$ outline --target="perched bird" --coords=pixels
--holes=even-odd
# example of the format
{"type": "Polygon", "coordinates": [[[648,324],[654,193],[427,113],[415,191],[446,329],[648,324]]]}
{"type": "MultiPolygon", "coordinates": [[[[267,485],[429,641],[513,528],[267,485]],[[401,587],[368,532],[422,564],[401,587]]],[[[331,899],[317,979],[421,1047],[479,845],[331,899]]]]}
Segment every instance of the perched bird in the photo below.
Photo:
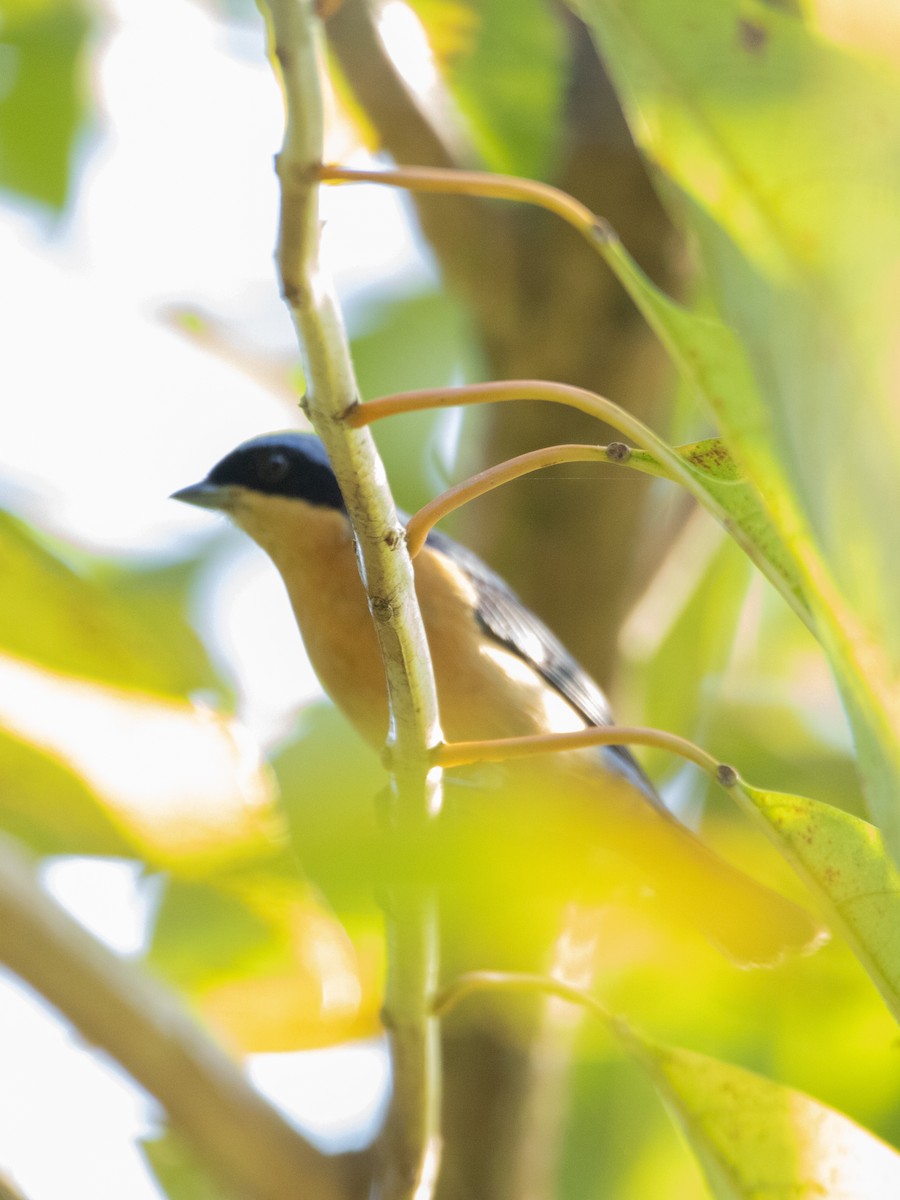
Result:
{"type": "MultiPolygon", "coordinates": [[[[388,730],[387,692],[381,657],[357,563],[353,535],[341,492],[321,441],[311,434],[289,432],[261,436],[246,442],[222,459],[202,482],[176,492],[172,498],[225,513],[266,551],[284,580],[307,653],[325,691],[367,741],[380,750],[388,730]]],[[[485,739],[574,730],[613,723],[604,693],[547,628],[479,558],[449,538],[433,531],[414,562],[416,589],[433,662],[442,727],[448,741],[485,739]]],[[[544,755],[501,768],[533,792],[570,796],[596,816],[597,838],[636,863],[666,906],[695,925],[728,956],[741,965],[771,965],[790,952],[806,952],[822,940],[822,929],[805,911],[725,862],[671,816],[635,759],[624,746],[544,755]]]]}

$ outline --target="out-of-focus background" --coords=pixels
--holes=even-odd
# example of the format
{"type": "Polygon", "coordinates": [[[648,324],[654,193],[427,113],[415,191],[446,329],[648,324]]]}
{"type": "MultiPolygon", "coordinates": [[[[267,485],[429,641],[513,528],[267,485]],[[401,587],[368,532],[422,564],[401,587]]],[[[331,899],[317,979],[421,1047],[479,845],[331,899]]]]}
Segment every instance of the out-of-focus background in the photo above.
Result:
{"type": "MultiPolygon", "coordinates": [[[[258,551],[217,518],[181,509],[167,499],[248,435],[302,423],[297,346],[273,274],[278,192],[271,164],[281,137],[282,107],[255,7],[238,2],[0,0],[0,395],[0,503],[14,519],[4,530],[0,595],[0,822],[43,857],[45,885],[98,935],[177,985],[228,1043],[250,1051],[253,1077],[326,1146],[360,1145],[376,1128],[389,1075],[376,1021],[383,956],[366,818],[381,780],[377,762],[320,695],[276,575],[258,551]],[[207,861],[258,837],[242,806],[272,807],[278,795],[308,882],[300,904],[302,969],[284,968],[295,917],[248,884],[220,890],[207,861]],[[218,937],[218,958],[198,965],[191,946],[218,937]]],[[[694,738],[759,782],[861,811],[845,725],[824,660],[807,632],[711,522],[671,489],[618,468],[575,465],[522,480],[458,516],[451,529],[502,571],[611,692],[620,720],[656,724],[694,738]]],[[[554,378],[594,388],[633,410],[678,444],[711,432],[702,408],[678,383],[629,301],[583,243],[545,214],[456,199],[413,203],[387,189],[360,185],[323,191],[324,249],[343,304],[362,396],[494,376],[554,378]]],[[[556,181],[608,218],[652,278],[671,293],[704,301],[687,246],[662,213],[584,26],[556,5],[388,0],[375,16],[349,0],[329,20],[329,158],[359,165],[396,159],[473,163],[556,181]]],[[[762,1070],[835,1105],[887,1138],[900,1137],[900,1102],[890,1020],[862,971],[839,944],[774,973],[739,973],[689,930],[662,929],[653,911],[611,904],[597,979],[606,1002],[663,1038],[762,1070]]],[[[0,1164],[32,1200],[60,1195],[151,1198],[159,1187],[134,1143],[156,1120],[145,1100],[10,977],[0,989],[0,1164]]],[[[574,1053],[559,1164],[561,1195],[634,1196],[700,1197],[701,1179],[647,1085],[599,1029],[571,1029],[574,1053]]],[[[533,405],[399,420],[376,430],[399,505],[409,510],[476,467],[550,441],[609,441],[583,418],[533,405]]],[[[650,754],[643,759],[678,812],[738,859],[795,894],[785,866],[692,772],[650,754]]],[[[502,1020],[490,1009],[448,1028],[448,1120],[465,1130],[465,1088],[484,1096],[510,1067],[502,1020]]],[[[478,929],[478,955],[516,940],[516,885],[503,875],[504,897],[473,878],[470,919],[497,908],[496,928],[478,929]]],[[[877,35],[832,25],[824,7],[819,18],[868,54],[877,35]]]]}

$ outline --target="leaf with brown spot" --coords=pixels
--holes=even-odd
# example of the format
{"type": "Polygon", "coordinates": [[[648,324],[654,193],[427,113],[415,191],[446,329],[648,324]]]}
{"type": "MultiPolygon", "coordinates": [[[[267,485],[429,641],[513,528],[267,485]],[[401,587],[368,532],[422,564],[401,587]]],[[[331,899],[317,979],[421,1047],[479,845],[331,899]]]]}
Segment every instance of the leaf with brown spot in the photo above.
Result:
{"type": "Polygon", "coordinates": [[[831,924],[841,933],[880,991],[894,1017],[900,1020],[900,874],[887,852],[880,830],[867,822],[830,805],[801,796],[757,789],[742,782],[734,793],[763,818],[768,833],[821,902],[831,924]]]}
{"type": "Polygon", "coordinates": [[[894,1149],[843,1114],[798,1091],[732,1065],[690,1051],[655,1045],[620,1027],[619,1036],[651,1076],[699,1160],[715,1200],[878,1200],[900,1193],[900,1157],[894,1149]]]}

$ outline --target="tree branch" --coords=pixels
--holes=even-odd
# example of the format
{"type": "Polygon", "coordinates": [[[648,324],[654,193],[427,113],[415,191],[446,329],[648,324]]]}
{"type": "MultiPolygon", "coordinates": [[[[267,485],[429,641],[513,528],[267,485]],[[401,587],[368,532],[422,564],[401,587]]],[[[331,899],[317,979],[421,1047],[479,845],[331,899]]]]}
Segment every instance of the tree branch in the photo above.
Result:
{"type": "Polygon", "coordinates": [[[220,1180],[255,1200],[294,1200],[301,1190],[311,1200],[346,1200],[338,1160],[321,1154],[301,1137],[253,1087],[232,1060],[204,1033],[173,996],[100,944],[39,888],[32,866],[10,838],[0,837],[0,961],[54,1005],[88,1041],[113,1057],[144,1088],[159,1101],[179,1131],[220,1180]]]}

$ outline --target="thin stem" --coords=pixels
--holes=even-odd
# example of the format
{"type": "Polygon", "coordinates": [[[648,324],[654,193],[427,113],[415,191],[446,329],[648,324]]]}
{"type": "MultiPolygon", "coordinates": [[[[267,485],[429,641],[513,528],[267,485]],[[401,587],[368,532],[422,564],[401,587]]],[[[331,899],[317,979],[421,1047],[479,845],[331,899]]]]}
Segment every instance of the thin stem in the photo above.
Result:
{"type": "MultiPolygon", "coordinates": [[[[343,321],[330,283],[319,265],[318,177],[322,151],[322,102],[319,69],[321,27],[310,0],[266,0],[271,20],[272,46],[281,71],[287,116],[284,146],[278,160],[282,205],[277,259],[283,293],[297,330],[307,383],[306,411],[325,445],[344,496],[357,539],[362,573],[385,666],[390,708],[389,746],[394,799],[389,820],[400,841],[435,818],[441,807],[440,772],[434,772],[431,750],[440,740],[436,695],[428,647],[414,592],[412,567],[382,466],[369,432],[354,430],[342,417],[358,396],[343,321]]],[[[433,895],[426,890],[406,887],[390,895],[385,908],[389,951],[384,1010],[393,1061],[393,1091],[382,1142],[382,1172],[375,1189],[381,1200],[428,1200],[433,1187],[439,1144],[439,1032],[426,1003],[437,971],[437,938],[433,895]]]]}
{"type": "Polygon", "coordinates": [[[694,763],[727,787],[736,782],[724,773],[733,769],[723,765],[707,752],[690,741],[675,734],[651,728],[611,725],[590,727],[572,732],[476,741],[445,743],[435,751],[435,761],[446,769],[478,762],[500,762],[523,757],[577,750],[604,745],[642,745],[673,752],[694,763]]]}
{"type": "Polygon", "coordinates": [[[483,495],[507,482],[544,468],[574,461],[591,461],[610,462],[623,460],[615,455],[610,457],[607,447],[576,444],[566,444],[532,451],[485,470],[452,487],[419,509],[408,521],[406,529],[407,544],[410,555],[414,558],[422,548],[431,529],[442,519],[466,503],[483,495]]]}
{"type": "Polygon", "coordinates": [[[462,1000],[476,992],[526,991],[559,998],[590,1009],[604,1018],[608,1023],[613,1021],[612,1016],[597,999],[579,989],[550,977],[529,973],[490,971],[470,971],[458,976],[436,994],[432,1003],[433,1011],[437,1017],[443,1017],[462,1000]]]}
{"type": "Polygon", "coordinates": [[[606,398],[588,390],[556,382],[536,380],[512,380],[460,386],[456,388],[424,389],[391,395],[352,405],[346,414],[347,423],[359,428],[393,415],[426,409],[519,400],[543,400],[567,405],[603,421],[617,429],[652,456],[666,478],[680,483],[722,526],[775,587],[800,619],[815,633],[813,621],[809,610],[787,580],[707,487],[702,476],[669,445],[641,421],[606,398]]]}
{"type": "Polygon", "coordinates": [[[453,168],[403,167],[384,170],[360,170],[341,167],[333,164],[322,164],[318,176],[325,183],[365,182],[395,186],[418,192],[450,194],[528,202],[560,216],[595,244],[604,240],[607,244],[618,240],[615,232],[605,221],[569,194],[551,185],[522,178],[485,172],[458,170],[453,168]]]}
{"type": "Polygon", "coordinates": [[[163,1106],[175,1127],[226,1186],[254,1200],[291,1200],[301,1192],[313,1200],[339,1200],[346,1195],[335,1160],[316,1151],[254,1089],[238,1067],[203,1031],[174,997],[97,941],[39,888],[32,865],[9,838],[0,837],[0,961],[59,1009],[90,1044],[108,1053],[163,1106]]]}
{"type": "Polygon", "coordinates": [[[647,451],[664,466],[668,477],[680,482],[724,523],[731,525],[728,514],[707,491],[697,473],[661,438],[640,420],[605,397],[586,389],[555,382],[528,379],[482,383],[451,388],[425,389],[396,394],[353,405],[346,414],[346,422],[358,428],[392,415],[426,409],[520,400],[541,400],[567,405],[607,423],[647,451]]]}
{"type": "MultiPolygon", "coordinates": [[[[610,225],[569,194],[555,187],[525,179],[480,172],[458,172],[451,169],[401,167],[386,171],[358,171],[331,165],[320,167],[320,178],[331,183],[363,181],[401,187],[415,191],[490,197],[531,203],[556,214],[577,230],[602,257],[679,369],[707,395],[709,403],[715,406],[715,400],[691,356],[684,352],[663,313],[673,302],[661,293],[654,298],[651,286],[610,225]]],[[[781,573],[738,524],[730,519],[710,492],[698,480],[693,488],[680,471],[670,476],[681,481],[723,525],[817,638],[823,634],[808,606],[781,573]]],[[[787,527],[795,531],[789,545],[808,575],[818,570],[814,557],[807,554],[805,541],[798,536],[796,519],[788,512],[787,527]]],[[[785,514],[774,514],[776,529],[786,529],[785,514]]]]}

